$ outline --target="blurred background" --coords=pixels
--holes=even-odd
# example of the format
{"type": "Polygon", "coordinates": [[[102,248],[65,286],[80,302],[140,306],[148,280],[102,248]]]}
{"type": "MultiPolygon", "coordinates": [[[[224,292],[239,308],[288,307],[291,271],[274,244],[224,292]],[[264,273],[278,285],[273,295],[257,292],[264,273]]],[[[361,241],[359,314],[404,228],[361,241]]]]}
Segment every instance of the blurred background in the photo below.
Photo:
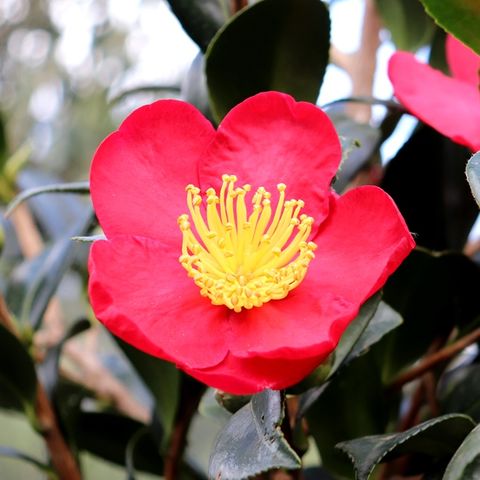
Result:
{"type": "MultiPolygon", "coordinates": [[[[184,31],[166,0],[0,0],[0,156],[3,172],[0,182],[0,197],[4,208],[18,191],[47,184],[87,180],[91,158],[98,144],[137,106],[165,97],[190,100],[201,108],[205,88],[199,48],[184,31]]],[[[9,220],[2,220],[5,234],[1,265],[1,286],[9,307],[18,318],[36,316],[24,304],[25,294],[51,274],[50,289],[57,293],[38,315],[32,338],[41,366],[39,374],[46,384],[52,381],[48,363],[49,353],[68,332],[87,317],[93,323],[85,293],[87,244],[70,242],[69,237],[90,231],[89,199],[81,196],[47,195],[30,200],[27,207],[19,207],[9,220]]],[[[331,40],[330,60],[317,103],[323,105],[350,96],[391,100],[392,89],[386,74],[388,58],[398,47],[413,50],[423,59],[428,59],[432,38],[443,38],[416,0],[401,2],[403,11],[416,13],[412,18],[396,16],[386,7],[388,0],[330,0],[331,40]]],[[[96,399],[139,421],[148,422],[154,399],[109,336],[97,325],[65,344],[60,365],[62,376],[94,392],[96,399]]],[[[380,139],[380,129],[389,110],[380,104],[371,108],[368,103],[331,110],[339,132],[361,140],[361,146],[338,181],[342,189],[362,183],[378,183],[381,173],[379,169],[395,156],[418,122],[406,114],[394,121],[395,133],[380,139]]],[[[190,445],[196,450],[187,452],[192,468],[205,472],[213,438],[225,419],[208,413],[215,401],[207,396],[200,407],[204,414],[195,416],[190,445]]],[[[9,445],[38,458],[45,458],[44,441],[33,432],[24,416],[3,409],[0,414],[0,445],[9,445]]],[[[85,479],[125,478],[124,469],[110,461],[116,454],[95,455],[85,451],[81,455],[85,479]]],[[[37,469],[14,457],[0,456],[0,476],[1,480],[45,478],[37,469]]],[[[228,16],[235,2],[222,1],[228,16]]],[[[309,454],[315,463],[318,455],[313,444],[309,454]]],[[[82,406],[86,411],[98,408],[87,401],[82,406]]],[[[142,473],[138,478],[157,478],[142,473]]]]}

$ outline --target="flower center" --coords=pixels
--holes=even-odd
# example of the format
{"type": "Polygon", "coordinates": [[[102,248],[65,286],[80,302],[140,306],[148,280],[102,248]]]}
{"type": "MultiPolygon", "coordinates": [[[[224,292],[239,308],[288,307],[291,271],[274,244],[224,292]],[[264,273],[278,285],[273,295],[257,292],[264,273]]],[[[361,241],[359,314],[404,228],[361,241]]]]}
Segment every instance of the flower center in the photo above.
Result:
{"type": "Polygon", "coordinates": [[[222,175],[223,184],[218,195],[212,187],[206,191],[206,204],[201,200],[200,189],[192,185],[186,187],[188,208],[191,215],[183,214],[177,220],[183,235],[182,252],[179,261],[199,288],[201,295],[209,298],[216,305],[225,305],[238,313],[243,308],[258,307],[273,299],[282,299],[304,279],[310,262],[314,257],[315,243],[307,241],[312,229],[313,218],[300,213],[305,203],[301,200],[285,200],[286,185],[282,184],[276,185],[279,192],[277,205],[273,211],[270,199],[272,195],[260,186],[252,196],[252,207],[248,210],[245,199],[252,186],[234,187],[237,179],[234,175],[222,175]],[[191,219],[197,233],[192,230],[191,219]]]}

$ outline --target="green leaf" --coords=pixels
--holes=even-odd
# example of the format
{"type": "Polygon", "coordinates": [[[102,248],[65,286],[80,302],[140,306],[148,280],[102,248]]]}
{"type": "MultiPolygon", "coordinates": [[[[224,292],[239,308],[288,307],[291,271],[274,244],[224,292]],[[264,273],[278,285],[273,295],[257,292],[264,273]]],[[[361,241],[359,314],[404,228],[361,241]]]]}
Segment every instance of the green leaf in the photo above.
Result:
{"type": "Polygon", "coordinates": [[[22,411],[31,419],[33,418],[34,406],[36,396],[37,378],[33,362],[29,354],[16,336],[0,324],[0,407],[13,409],[22,411]]]}
{"type": "Polygon", "coordinates": [[[316,103],[328,60],[330,20],[327,6],[320,0],[260,0],[237,14],[219,31],[209,46],[206,56],[206,74],[212,112],[218,122],[233,107],[245,99],[259,92],[273,90],[287,93],[298,99],[316,103]]]}
{"type": "Polygon", "coordinates": [[[346,113],[344,105],[336,103],[327,111],[328,115],[334,124],[342,145],[342,160],[333,186],[336,191],[340,193],[344,190],[348,183],[366,166],[375,162],[380,163],[380,157],[376,155],[380,141],[381,133],[379,129],[367,124],[361,124],[351,119],[346,113]]]}
{"type": "Polygon", "coordinates": [[[462,413],[468,415],[476,421],[480,422],[480,364],[473,364],[460,367],[446,373],[440,380],[438,392],[438,399],[443,413],[462,413]]]}
{"type": "Polygon", "coordinates": [[[65,342],[90,328],[91,322],[87,319],[83,318],[78,320],[71,325],[60,341],[47,351],[45,359],[39,366],[39,375],[43,385],[50,398],[52,395],[57,386],[59,379],[59,366],[60,358],[65,342]]]}
{"type": "Polygon", "coordinates": [[[152,394],[155,400],[157,413],[163,429],[163,442],[165,447],[170,437],[177,410],[179,400],[180,384],[180,372],[173,364],[147,354],[122,341],[118,337],[114,337],[123,352],[127,357],[136,371],[152,394]]]}
{"type": "Polygon", "coordinates": [[[442,416],[425,422],[403,432],[395,434],[372,435],[339,443],[337,447],[348,455],[354,465],[357,480],[367,480],[377,464],[397,457],[406,453],[420,454],[439,459],[449,458],[475,426],[474,422],[467,416],[458,414],[451,414],[442,416]]]}
{"type": "Polygon", "coordinates": [[[363,354],[373,345],[379,341],[388,333],[401,325],[403,322],[401,315],[384,302],[380,302],[379,306],[374,315],[361,335],[353,347],[345,361],[346,363],[363,354]]]}
{"type": "Polygon", "coordinates": [[[25,296],[23,299],[20,316],[20,320],[25,323],[30,323],[35,330],[39,327],[46,309],[51,298],[54,294],[64,274],[74,260],[77,246],[79,245],[71,240],[71,235],[77,233],[81,235],[89,232],[96,223],[95,216],[92,210],[88,210],[63,238],[59,239],[44,257],[33,279],[26,279],[29,283],[25,296]]]}
{"type": "Polygon", "coordinates": [[[435,27],[434,22],[426,15],[424,10],[418,0],[376,0],[376,5],[385,26],[390,32],[394,43],[397,49],[415,51],[422,46],[428,44],[432,38],[435,27]]]}
{"type": "Polygon", "coordinates": [[[86,194],[90,194],[90,189],[89,182],[85,181],[83,182],[76,182],[56,184],[52,184],[44,186],[31,188],[25,190],[15,197],[15,199],[9,204],[4,216],[9,216],[15,209],[19,205],[26,200],[41,194],[50,193],[65,193],[86,194]]]}
{"type": "MultiPolygon", "coordinates": [[[[89,452],[114,463],[124,466],[129,443],[139,431],[143,431],[146,425],[127,417],[111,413],[80,412],[75,429],[75,438],[78,448],[89,452]]],[[[160,475],[163,473],[163,462],[152,436],[146,434],[138,438],[136,446],[130,460],[134,462],[136,469],[160,475]]]]}
{"type": "Polygon", "coordinates": [[[427,126],[421,125],[387,165],[381,185],[392,197],[400,210],[411,232],[415,232],[417,245],[439,251],[452,250],[461,251],[465,245],[472,226],[478,214],[478,207],[472,197],[470,189],[465,179],[465,163],[471,155],[468,149],[453,142],[427,126]]]}
{"type": "Polygon", "coordinates": [[[478,27],[480,24],[480,2],[477,0],[421,0],[428,14],[432,16],[437,23],[448,32],[452,34],[474,50],[476,53],[480,54],[480,36],[478,33],[478,27]]]}
{"type": "Polygon", "coordinates": [[[298,469],[301,465],[301,461],[285,440],[281,431],[280,426],[283,419],[283,407],[280,393],[272,390],[266,390],[254,396],[251,401],[232,416],[218,436],[213,449],[209,464],[209,478],[220,478],[224,480],[242,480],[274,468],[298,469]]]}
{"type": "Polygon", "coordinates": [[[366,435],[383,433],[388,425],[390,411],[398,412],[398,399],[395,395],[391,396],[386,395],[382,384],[379,370],[370,354],[359,357],[342,369],[340,374],[331,379],[330,383],[325,386],[320,396],[310,407],[306,415],[309,430],[314,439],[320,454],[323,466],[335,476],[342,478],[351,478],[353,474],[353,468],[347,458],[334,447],[338,442],[355,438],[366,435]]]}
{"type": "Polygon", "coordinates": [[[185,31],[200,48],[205,52],[211,40],[222,25],[226,22],[228,12],[224,0],[167,0],[172,10],[182,25],[185,31]]]}
{"type": "Polygon", "coordinates": [[[442,480],[474,480],[480,478],[480,425],[478,425],[468,435],[453,456],[446,469],[442,480]]]}
{"type": "Polygon", "coordinates": [[[357,316],[350,324],[343,334],[335,350],[334,362],[330,371],[329,377],[331,377],[336,371],[345,361],[354,348],[355,345],[365,331],[369,323],[372,319],[379,306],[383,294],[379,292],[366,301],[362,306],[357,316]]]}
{"type": "MultiPolygon", "coordinates": [[[[332,378],[343,367],[359,356],[363,354],[372,346],[392,330],[402,324],[402,317],[385,303],[380,301],[382,295],[380,291],[363,304],[357,317],[349,326],[342,336],[333,356],[333,363],[326,377],[328,379],[332,378]]],[[[303,417],[314,402],[318,399],[325,389],[327,385],[323,384],[315,388],[311,388],[300,396],[297,419],[303,417]]]]}
{"type": "Polygon", "coordinates": [[[6,446],[0,445],[0,456],[8,457],[13,458],[27,462],[36,467],[41,471],[46,474],[49,480],[54,480],[58,478],[54,471],[47,465],[27,454],[15,448],[6,446]]]}
{"type": "Polygon", "coordinates": [[[476,152],[469,160],[467,164],[466,171],[466,176],[474,197],[480,208],[480,152],[476,152]]]}

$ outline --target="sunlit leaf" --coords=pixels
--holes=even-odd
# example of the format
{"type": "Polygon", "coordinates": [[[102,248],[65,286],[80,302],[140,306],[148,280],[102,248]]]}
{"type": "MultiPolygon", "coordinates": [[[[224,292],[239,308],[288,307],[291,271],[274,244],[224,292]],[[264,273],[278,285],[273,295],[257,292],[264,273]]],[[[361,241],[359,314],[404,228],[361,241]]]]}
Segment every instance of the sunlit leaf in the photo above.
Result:
{"type": "Polygon", "coordinates": [[[480,2],[477,0],[421,0],[427,12],[433,17],[435,21],[447,31],[459,39],[479,54],[480,54],[480,35],[478,35],[478,27],[480,24],[480,2]]]}

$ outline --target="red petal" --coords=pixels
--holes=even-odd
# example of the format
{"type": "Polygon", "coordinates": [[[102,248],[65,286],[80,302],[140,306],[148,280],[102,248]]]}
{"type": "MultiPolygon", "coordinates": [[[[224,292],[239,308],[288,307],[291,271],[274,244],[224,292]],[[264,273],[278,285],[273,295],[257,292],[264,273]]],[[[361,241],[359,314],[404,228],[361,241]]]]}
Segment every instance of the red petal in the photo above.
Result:
{"type": "Polygon", "coordinates": [[[397,208],[390,197],[378,187],[366,186],[351,191],[339,198],[332,196],[332,207],[329,216],[322,226],[315,240],[317,244],[316,257],[311,263],[305,280],[283,300],[272,301],[260,308],[244,311],[232,318],[232,342],[230,349],[235,356],[250,357],[257,355],[272,358],[297,359],[318,356],[325,356],[333,350],[347,325],[356,315],[361,304],[384,284],[388,276],[394,271],[413,248],[414,242],[397,208]]]}
{"type": "Polygon", "coordinates": [[[341,148],[335,128],[327,116],[317,107],[309,103],[296,101],[288,95],[276,92],[267,92],[249,98],[232,109],[224,119],[218,129],[216,137],[199,169],[200,182],[203,189],[213,186],[218,188],[221,174],[234,174],[238,177],[240,184],[249,183],[255,189],[261,185],[275,195],[277,183],[287,184],[287,197],[305,200],[305,213],[314,216],[318,223],[325,217],[328,211],[328,197],[330,183],[337,170],[341,157],[341,148]]]}
{"type": "Polygon", "coordinates": [[[176,259],[179,253],[166,250],[158,241],[140,237],[129,237],[123,236],[93,243],[89,260],[89,293],[93,309],[97,317],[110,331],[135,347],[148,353],[174,362],[184,367],[201,368],[209,367],[222,361],[227,353],[227,342],[229,331],[226,308],[213,306],[210,301],[200,296],[199,290],[176,259]]]}
{"type": "Polygon", "coordinates": [[[167,241],[177,241],[181,246],[181,236],[177,224],[177,217],[186,211],[185,185],[198,182],[197,169],[199,159],[216,132],[198,110],[186,103],[173,100],[162,100],[134,111],[122,124],[119,129],[104,140],[95,154],[91,169],[91,194],[96,213],[107,237],[124,234],[160,238],[167,241]]]}
{"type": "Polygon", "coordinates": [[[340,197],[332,197],[332,210],[327,221],[323,225],[318,235],[314,240],[318,247],[316,251],[317,258],[312,261],[308,279],[314,288],[321,292],[328,291],[359,305],[384,285],[389,275],[393,273],[416,245],[404,220],[390,196],[378,187],[372,186],[363,186],[350,191],[340,197]]]}
{"type": "Polygon", "coordinates": [[[480,95],[478,88],[459,80],[451,78],[428,66],[417,61],[412,54],[404,52],[397,52],[391,58],[389,64],[389,76],[394,88],[395,95],[406,108],[421,120],[456,142],[468,146],[474,151],[480,150],[480,95]]]}
{"type": "Polygon", "coordinates": [[[297,383],[314,370],[325,358],[321,357],[293,359],[280,359],[271,360],[263,358],[241,359],[229,355],[220,365],[210,369],[184,369],[190,375],[211,386],[232,394],[244,395],[257,393],[267,388],[279,390],[297,383]]]}
{"type": "Polygon", "coordinates": [[[458,79],[469,83],[476,87],[480,86],[480,56],[453,36],[449,35],[448,34],[446,42],[446,53],[449,66],[453,76],[458,79]]]}

